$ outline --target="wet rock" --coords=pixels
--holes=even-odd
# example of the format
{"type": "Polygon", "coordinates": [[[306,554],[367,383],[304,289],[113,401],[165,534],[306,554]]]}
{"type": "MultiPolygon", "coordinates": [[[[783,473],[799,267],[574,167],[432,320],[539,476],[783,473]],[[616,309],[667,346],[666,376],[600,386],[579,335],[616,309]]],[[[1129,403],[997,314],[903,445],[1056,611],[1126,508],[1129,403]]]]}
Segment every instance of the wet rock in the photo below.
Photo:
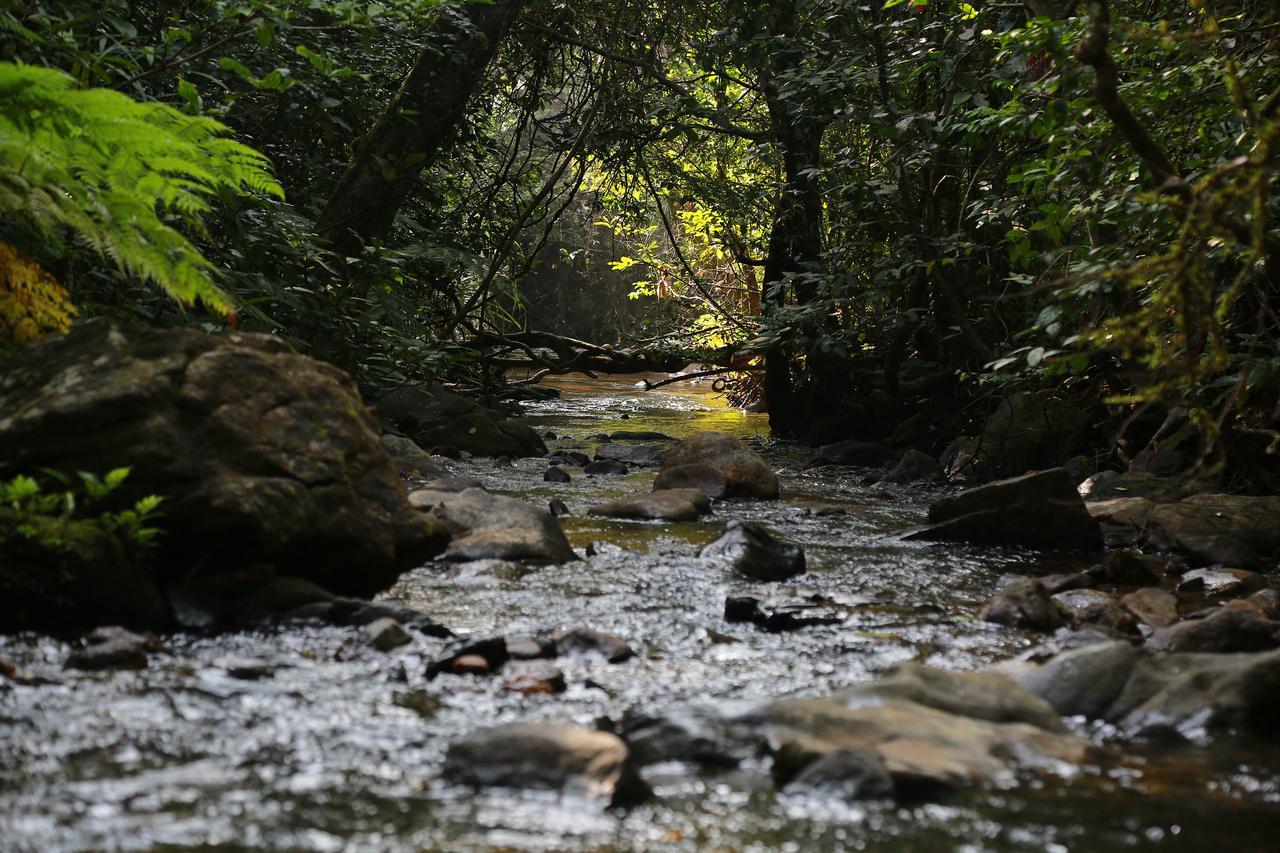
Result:
{"type": "MultiPolygon", "coordinates": [[[[423,613],[413,609],[385,602],[370,602],[358,599],[338,598],[327,604],[323,611],[313,611],[312,615],[338,625],[365,626],[382,619],[390,619],[429,636],[452,639],[453,634],[449,629],[423,613]]],[[[298,615],[296,610],[290,615],[298,615]]]]}
{"type": "Polygon", "coordinates": [[[362,629],[362,633],[366,640],[371,646],[379,651],[387,652],[412,642],[412,635],[393,619],[388,617],[383,617],[367,624],[362,629]]]}
{"type": "Polygon", "coordinates": [[[555,644],[549,640],[528,636],[517,635],[504,637],[507,658],[514,660],[529,660],[554,657],[556,653],[555,644]]]}
{"type": "Polygon", "coordinates": [[[1149,587],[1125,595],[1120,601],[1121,605],[1143,623],[1153,628],[1161,628],[1174,624],[1179,618],[1177,597],[1161,588],[1149,587]]]}
{"type": "Polygon", "coordinates": [[[451,446],[478,456],[543,456],[547,451],[541,438],[530,428],[514,421],[502,413],[438,387],[422,385],[398,388],[378,401],[376,407],[382,418],[422,447],[451,446]]]}
{"type": "Polygon", "coordinates": [[[554,694],[564,692],[567,686],[564,674],[560,669],[545,661],[538,660],[511,664],[504,668],[502,684],[503,689],[513,692],[525,694],[554,694]]]}
{"type": "Polygon", "coordinates": [[[474,488],[456,494],[421,490],[410,493],[410,503],[439,519],[453,536],[443,556],[450,561],[491,559],[561,563],[577,559],[558,523],[548,512],[517,499],[496,495],[474,488]]]}
{"type": "Polygon", "coordinates": [[[675,441],[673,437],[663,433],[654,431],[615,431],[609,435],[610,440],[615,441],[675,441]]]}
{"type": "Polygon", "coordinates": [[[639,802],[648,796],[649,790],[636,773],[626,744],[614,734],[549,723],[518,723],[480,730],[452,744],[446,754],[443,772],[445,779],[452,783],[480,788],[549,789],[623,806],[639,802]]]}
{"type": "Polygon", "coordinates": [[[493,667],[485,657],[475,654],[467,654],[456,657],[449,665],[449,672],[460,675],[487,675],[493,671],[493,667]]]}
{"type": "Polygon", "coordinates": [[[464,456],[463,452],[456,447],[449,445],[438,445],[428,448],[429,455],[455,460],[462,460],[464,456]]]}
{"type": "Polygon", "coordinates": [[[844,621],[845,614],[835,612],[825,603],[805,600],[795,601],[772,602],[752,596],[730,596],[725,599],[724,618],[729,623],[749,623],[772,633],[788,632],[818,625],[838,624],[844,621]]]}
{"type": "Polygon", "coordinates": [[[155,636],[147,634],[137,634],[117,626],[105,626],[94,629],[83,638],[84,645],[70,653],[64,664],[66,668],[92,671],[108,669],[139,669],[147,666],[149,653],[167,651],[155,636]]]}
{"type": "Polygon", "coordinates": [[[1063,468],[1029,474],[977,487],[943,499],[930,506],[927,528],[908,534],[907,539],[957,540],[996,544],[1014,544],[1043,547],[1100,548],[1102,544],[1101,530],[1076,492],[1070,476],[1063,468]]]}
{"type": "Polygon", "coordinates": [[[1280,515],[1280,496],[1257,497],[1216,494],[1196,494],[1174,503],[1157,503],[1144,498],[1126,498],[1089,504],[1090,511],[1108,530],[1109,538],[1127,538],[1159,548],[1183,551],[1211,563],[1250,567],[1264,564],[1266,558],[1280,550],[1280,525],[1275,521],[1280,515]]]}
{"type": "MultiPolygon", "coordinates": [[[[880,754],[872,749],[835,749],[809,762],[789,781],[776,780],[789,791],[802,791],[852,802],[870,800],[892,800],[894,793],[893,780],[880,754]]],[[[786,767],[786,762],[779,762],[775,757],[775,767],[786,767]]]]}
{"type": "Polygon", "coordinates": [[[710,501],[702,491],[695,489],[672,489],[659,491],[611,501],[591,507],[588,511],[589,515],[611,518],[641,520],[682,521],[693,521],[712,511],[710,501]]]}
{"type": "Polygon", "coordinates": [[[553,466],[544,471],[543,479],[546,482],[561,483],[569,483],[572,479],[570,475],[559,466],[553,466]]]}
{"type": "Polygon", "coordinates": [[[1059,732],[1067,731],[1056,710],[1044,700],[1005,677],[993,672],[958,672],[933,668],[914,662],[896,665],[875,682],[843,691],[834,697],[853,705],[877,698],[905,700],[960,716],[1000,723],[1025,723],[1048,731],[1059,732]]]}
{"type": "Polygon", "coordinates": [[[805,572],[805,556],[801,546],[778,539],[766,528],[758,523],[735,519],[729,521],[720,537],[699,550],[699,558],[727,558],[735,571],[748,577],[765,581],[783,581],[805,572]]]}
{"type": "Polygon", "coordinates": [[[590,463],[591,459],[588,455],[579,451],[569,450],[560,450],[546,456],[547,460],[554,464],[560,464],[570,467],[583,467],[590,463]]]}
{"type": "Polygon", "coordinates": [[[1280,652],[1221,654],[1166,654],[1115,642],[1081,649],[1054,658],[1022,681],[1024,686],[1043,697],[1065,715],[1078,715],[1115,724],[1130,735],[1178,734],[1198,739],[1235,731],[1265,735],[1274,734],[1274,721],[1280,710],[1280,652]]]}
{"type": "Polygon", "coordinates": [[[1206,595],[1214,597],[1225,597],[1241,595],[1255,590],[1265,582],[1265,578],[1255,572],[1237,569],[1198,569],[1188,571],[1181,576],[1181,581],[1195,583],[1196,587],[1206,595]]]}
{"type": "Polygon", "coordinates": [[[473,488],[487,490],[481,480],[470,477],[447,477],[428,481],[422,486],[422,490],[427,491],[455,493],[459,493],[473,488]]]}
{"type": "Polygon", "coordinates": [[[1280,592],[1273,588],[1267,588],[1254,593],[1245,600],[1259,609],[1269,619],[1280,620],[1280,592]]]}
{"type": "MultiPolygon", "coordinates": [[[[52,336],[13,355],[0,373],[0,465],[10,474],[72,467],[98,474],[128,466],[131,475],[113,497],[124,503],[153,493],[164,497],[155,565],[165,567],[165,578],[184,578],[197,566],[203,578],[233,574],[251,565],[272,564],[281,573],[305,577],[339,593],[369,595],[387,588],[401,573],[444,549],[445,530],[410,510],[404,488],[352,379],[338,368],[297,354],[278,337],[236,332],[211,336],[191,329],[129,329],[107,320],[81,324],[64,336],[52,336]]],[[[167,623],[167,608],[151,576],[119,563],[116,574],[88,559],[83,567],[35,565],[38,576],[22,575],[18,561],[0,556],[0,625],[19,609],[30,627],[66,628],[120,618],[132,624],[167,623]],[[159,609],[138,606],[145,598],[159,609]]]]}
{"type": "Polygon", "coordinates": [[[628,474],[629,470],[625,464],[611,460],[597,460],[586,465],[583,469],[586,474],[592,476],[622,476],[628,474]]]}
{"type": "Polygon", "coordinates": [[[930,482],[940,479],[942,475],[941,467],[937,460],[927,454],[914,449],[907,451],[898,462],[880,481],[886,483],[901,483],[930,482]]]}
{"type": "Polygon", "coordinates": [[[557,499],[552,499],[548,505],[548,511],[554,518],[566,517],[571,514],[567,505],[563,500],[557,499]]]}
{"type": "Polygon", "coordinates": [[[724,433],[703,431],[678,443],[668,451],[654,484],[654,491],[681,488],[697,488],[713,499],[740,497],[777,499],[779,492],[777,476],[760,456],[737,439],[724,433]]]}
{"type": "Polygon", "coordinates": [[[1171,652],[1252,652],[1280,648],[1280,622],[1268,619],[1262,611],[1246,602],[1233,602],[1222,607],[1203,619],[1191,619],[1157,630],[1148,640],[1148,647],[1157,650],[1171,652]]]}
{"type": "Polygon", "coordinates": [[[854,440],[847,440],[820,447],[809,463],[810,466],[833,465],[860,467],[878,467],[896,462],[898,454],[894,450],[879,443],[854,440]]]}
{"type": "Polygon", "coordinates": [[[503,455],[504,456],[499,456],[493,459],[493,463],[494,467],[505,468],[509,468],[514,467],[514,461],[511,457],[503,455]]]}
{"type": "Polygon", "coordinates": [[[1142,586],[1158,584],[1164,574],[1164,569],[1168,563],[1167,559],[1145,555],[1134,550],[1116,550],[1108,553],[1101,566],[1100,579],[1113,584],[1125,586],[1142,586]]]}
{"type": "Polygon", "coordinates": [[[466,638],[455,641],[444,648],[437,657],[428,663],[425,674],[429,681],[441,673],[458,672],[460,668],[470,671],[479,671],[476,659],[484,662],[483,672],[496,672],[510,659],[506,639],[502,636],[482,639],[466,638]]]}
{"type": "Polygon", "coordinates": [[[387,450],[393,462],[401,474],[419,476],[431,479],[445,478],[450,476],[448,469],[410,439],[402,436],[383,434],[380,440],[387,450]]]}
{"type": "Polygon", "coordinates": [[[666,455],[666,448],[654,445],[607,444],[599,446],[595,457],[596,461],[610,461],[640,467],[655,467],[661,465],[666,455]]]}
{"type": "Polygon", "coordinates": [[[586,627],[577,627],[554,633],[550,639],[554,647],[556,656],[586,655],[602,657],[610,663],[620,663],[635,656],[634,650],[623,640],[619,637],[586,627]]]}
{"type": "Polygon", "coordinates": [[[1020,682],[1023,687],[1045,700],[1064,716],[1084,716],[1092,720],[1104,716],[1125,688],[1134,667],[1143,653],[1129,642],[1117,641],[1094,644],[1067,651],[1053,658],[1020,682]]]}
{"type": "Polygon", "coordinates": [[[1135,617],[1121,606],[1110,594],[1095,590],[1073,590],[1052,596],[1053,601],[1066,611],[1072,624],[1078,626],[1094,625],[1122,635],[1137,637],[1140,633],[1135,617]]]}
{"type": "Polygon", "coordinates": [[[1099,577],[1087,571],[1070,574],[1062,574],[1045,576],[1039,579],[1051,596],[1074,590],[1089,589],[1097,585],[1099,581],[1099,577]]]}
{"type": "Polygon", "coordinates": [[[598,434],[593,434],[586,437],[586,441],[607,442],[611,440],[608,434],[604,433],[596,433],[598,434]]]}
{"type": "MultiPolygon", "coordinates": [[[[1018,393],[1005,398],[985,423],[974,453],[975,464],[987,477],[1011,477],[1021,475],[1032,469],[1047,469],[1061,465],[1086,448],[1090,414],[1077,404],[1057,399],[1044,394],[1018,393]]],[[[1073,491],[1078,480],[1071,478],[1073,491]]]]}
{"type": "Polygon", "coordinates": [[[531,402],[552,400],[561,398],[561,393],[559,389],[538,385],[525,385],[500,389],[493,395],[496,399],[506,402],[531,402]]]}
{"type": "Polygon", "coordinates": [[[253,681],[272,677],[277,667],[270,661],[254,658],[233,658],[222,661],[220,665],[229,677],[240,680],[253,681]]]}
{"type": "Polygon", "coordinates": [[[1043,583],[1031,578],[1025,578],[1012,582],[1001,589],[983,611],[982,618],[986,621],[1013,627],[1042,631],[1052,631],[1067,624],[1067,615],[1049,594],[1043,583]]]}

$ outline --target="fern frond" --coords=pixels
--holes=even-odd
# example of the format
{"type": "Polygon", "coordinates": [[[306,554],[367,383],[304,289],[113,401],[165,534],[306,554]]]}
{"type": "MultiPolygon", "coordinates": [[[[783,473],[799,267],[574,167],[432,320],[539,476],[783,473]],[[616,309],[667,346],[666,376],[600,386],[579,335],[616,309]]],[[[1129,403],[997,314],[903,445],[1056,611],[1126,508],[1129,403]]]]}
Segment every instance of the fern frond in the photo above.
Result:
{"type": "Polygon", "coordinates": [[[228,128],[211,118],[187,115],[163,104],[139,102],[108,89],[78,89],[73,79],[57,70],[0,62],[0,216],[18,220],[43,237],[53,239],[61,229],[70,229],[128,274],[157,284],[171,297],[185,304],[201,303],[224,316],[233,312],[231,298],[214,282],[214,268],[186,238],[160,217],[172,214],[198,233],[204,233],[200,219],[220,192],[264,194],[284,198],[264,155],[228,137],[228,128]]]}
{"type": "Polygon", "coordinates": [[[38,339],[50,332],[65,332],[70,326],[77,312],[71,303],[69,294],[57,280],[35,261],[22,253],[6,242],[0,240],[0,351],[15,348],[38,339]]]}

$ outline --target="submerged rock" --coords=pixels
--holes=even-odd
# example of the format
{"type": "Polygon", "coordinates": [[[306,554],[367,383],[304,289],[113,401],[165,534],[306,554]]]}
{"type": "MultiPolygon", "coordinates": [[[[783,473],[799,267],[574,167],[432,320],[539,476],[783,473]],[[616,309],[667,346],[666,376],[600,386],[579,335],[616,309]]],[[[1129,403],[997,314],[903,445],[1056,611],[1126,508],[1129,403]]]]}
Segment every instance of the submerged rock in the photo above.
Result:
{"type": "Polygon", "coordinates": [[[748,577],[765,581],[782,581],[804,573],[806,568],[803,548],[799,545],[778,539],[764,526],[755,522],[734,519],[729,521],[720,537],[700,550],[699,558],[728,558],[734,570],[748,577]]]}
{"type": "Polygon", "coordinates": [[[707,496],[714,499],[740,497],[775,499],[780,495],[777,476],[761,457],[732,435],[716,432],[702,432],[678,443],[668,451],[654,484],[654,491],[681,488],[701,489],[707,496]]]}
{"type": "MultiPolygon", "coordinates": [[[[305,577],[340,594],[369,595],[388,588],[401,573],[443,550],[447,536],[442,526],[411,510],[402,483],[379,436],[376,419],[363,404],[353,380],[338,368],[298,354],[276,336],[235,332],[211,336],[191,329],[128,329],[112,322],[94,321],[21,350],[0,370],[0,466],[13,473],[47,468],[98,473],[129,466],[131,475],[113,497],[125,503],[152,493],[165,498],[157,524],[164,532],[154,561],[169,578],[228,576],[251,566],[272,565],[282,573],[305,577]]],[[[116,619],[113,600],[80,577],[49,591],[49,572],[36,579],[11,575],[11,563],[0,570],[0,623],[21,599],[32,628],[116,619]],[[38,608],[44,595],[57,600],[51,614],[38,608]]],[[[150,575],[115,580],[154,588],[150,575]]]]}
{"type": "Polygon", "coordinates": [[[1075,489],[1073,479],[1065,469],[1060,468],[1029,474],[977,487],[943,499],[930,506],[927,527],[907,535],[907,539],[958,540],[994,544],[1012,544],[1041,547],[1102,548],[1102,536],[1099,524],[1091,516],[1075,489]]]}
{"type": "Polygon", "coordinates": [[[602,801],[614,806],[631,805],[644,799],[651,793],[635,771],[627,745],[614,734],[549,723],[518,723],[480,730],[452,744],[446,753],[443,775],[449,782],[481,788],[550,789],[602,801]]]}
{"type": "Polygon", "coordinates": [[[692,521],[711,511],[710,501],[704,493],[697,489],[670,489],[614,500],[591,507],[588,511],[588,515],[612,518],[637,520],[692,521]]]}
{"type": "Polygon", "coordinates": [[[423,447],[449,446],[480,456],[543,456],[547,451],[544,443],[534,430],[513,420],[502,413],[438,387],[427,385],[401,387],[377,401],[376,407],[382,418],[423,447]]]}
{"type": "Polygon", "coordinates": [[[730,596],[725,599],[724,618],[729,623],[749,623],[772,633],[786,632],[819,625],[841,624],[846,615],[834,609],[825,602],[806,600],[776,602],[752,596],[730,596]]]}
{"type": "Polygon", "coordinates": [[[573,479],[562,467],[552,465],[544,472],[543,479],[546,482],[559,483],[569,483],[573,479]]]}
{"type": "Polygon", "coordinates": [[[471,487],[460,493],[451,493],[419,490],[409,494],[410,503],[441,520],[453,537],[443,556],[445,560],[462,561],[489,559],[561,563],[577,559],[555,518],[548,512],[518,499],[493,494],[471,487]]]}

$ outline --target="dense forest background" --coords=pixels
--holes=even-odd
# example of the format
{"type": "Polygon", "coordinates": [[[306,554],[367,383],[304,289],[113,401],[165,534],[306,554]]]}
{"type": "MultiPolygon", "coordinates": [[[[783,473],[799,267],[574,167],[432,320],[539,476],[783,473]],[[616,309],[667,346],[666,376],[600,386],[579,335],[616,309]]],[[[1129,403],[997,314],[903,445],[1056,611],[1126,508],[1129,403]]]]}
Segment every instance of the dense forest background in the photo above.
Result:
{"type": "Polygon", "coordinates": [[[1191,466],[1227,475],[1236,489],[1271,490],[1280,401],[1280,233],[1276,226],[1280,9],[1275,2],[953,2],[949,0],[710,2],[260,0],[3,2],[0,10],[0,345],[10,349],[92,315],[128,316],[148,324],[267,330],[352,372],[371,395],[427,378],[493,386],[513,352],[555,370],[572,368],[536,332],[722,368],[739,400],[767,403],[775,432],[812,439],[905,437],[937,452],[1015,392],[1087,412],[1096,459],[1125,465],[1174,414],[1195,433],[1191,466]]]}

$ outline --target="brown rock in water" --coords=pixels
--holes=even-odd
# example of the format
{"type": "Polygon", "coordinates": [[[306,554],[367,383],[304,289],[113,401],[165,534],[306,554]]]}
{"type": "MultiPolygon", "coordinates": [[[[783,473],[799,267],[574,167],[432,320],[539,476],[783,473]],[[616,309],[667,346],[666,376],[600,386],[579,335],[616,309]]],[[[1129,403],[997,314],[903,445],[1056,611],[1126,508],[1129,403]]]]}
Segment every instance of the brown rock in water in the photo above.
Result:
{"type": "MultiPolygon", "coordinates": [[[[343,594],[369,595],[388,588],[403,571],[442,551],[447,537],[443,526],[411,510],[403,485],[379,436],[377,418],[364,406],[352,377],[332,365],[299,355],[276,336],[235,332],[211,336],[189,329],[128,329],[112,322],[94,321],[21,350],[0,370],[0,466],[13,473],[47,468],[98,473],[129,466],[132,474],[115,494],[123,503],[152,493],[166,498],[156,525],[164,529],[155,563],[166,568],[166,577],[181,578],[197,567],[204,578],[266,564],[343,594]]],[[[63,625],[78,618],[111,619],[105,596],[83,603],[92,615],[75,613],[70,603],[89,593],[68,587],[58,617],[63,625]]]]}
{"type": "Polygon", "coordinates": [[[502,684],[503,689],[513,692],[525,694],[554,694],[564,692],[567,687],[564,674],[560,669],[545,661],[532,661],[510,664],[504,668],[502,684]]]}
{"type": "Polygon", "coordinates": [[[1155,547],[1181,551],[1211,563],[1249,567],[1264,565],[1267,558],[1280,550],[1280,496],[1257,497],[1217,494],[1197,494],[1173,503],[1159,503],[1143,498],[1125,498],[1089,504],[1089,511],[1106,529],[1109,541],[1127,539],[1132,542],[1149,544],[1155,547]]]}
{"type": "Polygon", "coordinates": [[[148,653],[167,651],[155,635],[134,633],[117,626],[103,626],[95,629],[83,638],[84,645],[70,654],[65,663],[66,668],[85,670],[122,669],[139,669],[148,666],[148,653]]]}
{"type": "Polygon", "coordinates": [[[1153,628],[1162,628],[1175,623],[1179,620],[1177,597],[1166,590],[1154,587],[1148,587],[1125,595],[1121,600],[1121,605],[1141,621],[1153,628]]]}
{"type": "Polygon", "coordinates": [[[739,497],[775,499],[780,495],[777,476],[761,457],[737,439],[725,433],[703,432],[677,443],[667,454],[654,484],[654,491],[688,488],[699,489],[712,499],[739,497]]]}
{"type": "Polygon", "coordinates": [[[1121,606],[1110,594],[1096,590],[1072,590],[1052,596],[1053,600],[1067,612],[1072,623],[1075,627],[1090,626],[1097,626],[1122,635],[1137,637],[1140,632],[1135,617],[1121,606]]]}
{"type": "Polygon", "coordinates": [[[1043,547],[1100,548],[1103,544],[1101,530],[1076,492],[1072,477],[1066,470],[1059,468],[987,484],[942,499],[930,507],[927,527],[906,535],[908,539],[955,540],[994,544],[1010,544],[1043,547]]]}
{"type": "Polygon", "coordinates": [[[1254,652],[1280,648],[1280,622],[1268,619],[1260,609],[1246,601],[1228,603],[1203,619],[1189,619],[1156,631],[1148,640],[1148,647],[1157,650],[1171,652],[1254,652]]]}
{"type": "Polygon", "coordinates": [[[982,618],[987,621],[1012,627],[1041,631],[1053,631],[1068,624],[1067,614],[1051,597],[1042,583],[1035,579],[1023,578],[1012,582],[1001,589],[983,611],[982,618]]]}
{"type": "Polygon", "coordinates": [[[711,511],[710,501],[702,491],[697,489],[669,489],[611,501],[591,507],[587,515],[632,520],[693,521],[711,511]]]}
{"type": "Polygon", "coordinates": [[[415,491],[409,495],[410,503],[442,522],[452,537],[443,559],[460,562],[487,559],[560,563],[577,559],[556,519],[547,511],[514,498],[492,494],[481,489],[469,488],[459,493],[439,492],[425,489],[415,491]]]}
{"type": "Polygon", "coordinates": [[[446,753],[443,775],[449,782],[481,788],[522,788],[555,790],[618,806],[630,805],[646,798],[651,793],[636,773],[627,745],[614,734],[549,723],[517,723],[479,730],[452,744],[446,753]]]}
{"type": "Polygon", "coordinates": [[[462,655],[453,660],[449,670],[455,674],[488,674],[492,671],[490,664],[483,656],[473,654],[469,655],[462,655]]]}

